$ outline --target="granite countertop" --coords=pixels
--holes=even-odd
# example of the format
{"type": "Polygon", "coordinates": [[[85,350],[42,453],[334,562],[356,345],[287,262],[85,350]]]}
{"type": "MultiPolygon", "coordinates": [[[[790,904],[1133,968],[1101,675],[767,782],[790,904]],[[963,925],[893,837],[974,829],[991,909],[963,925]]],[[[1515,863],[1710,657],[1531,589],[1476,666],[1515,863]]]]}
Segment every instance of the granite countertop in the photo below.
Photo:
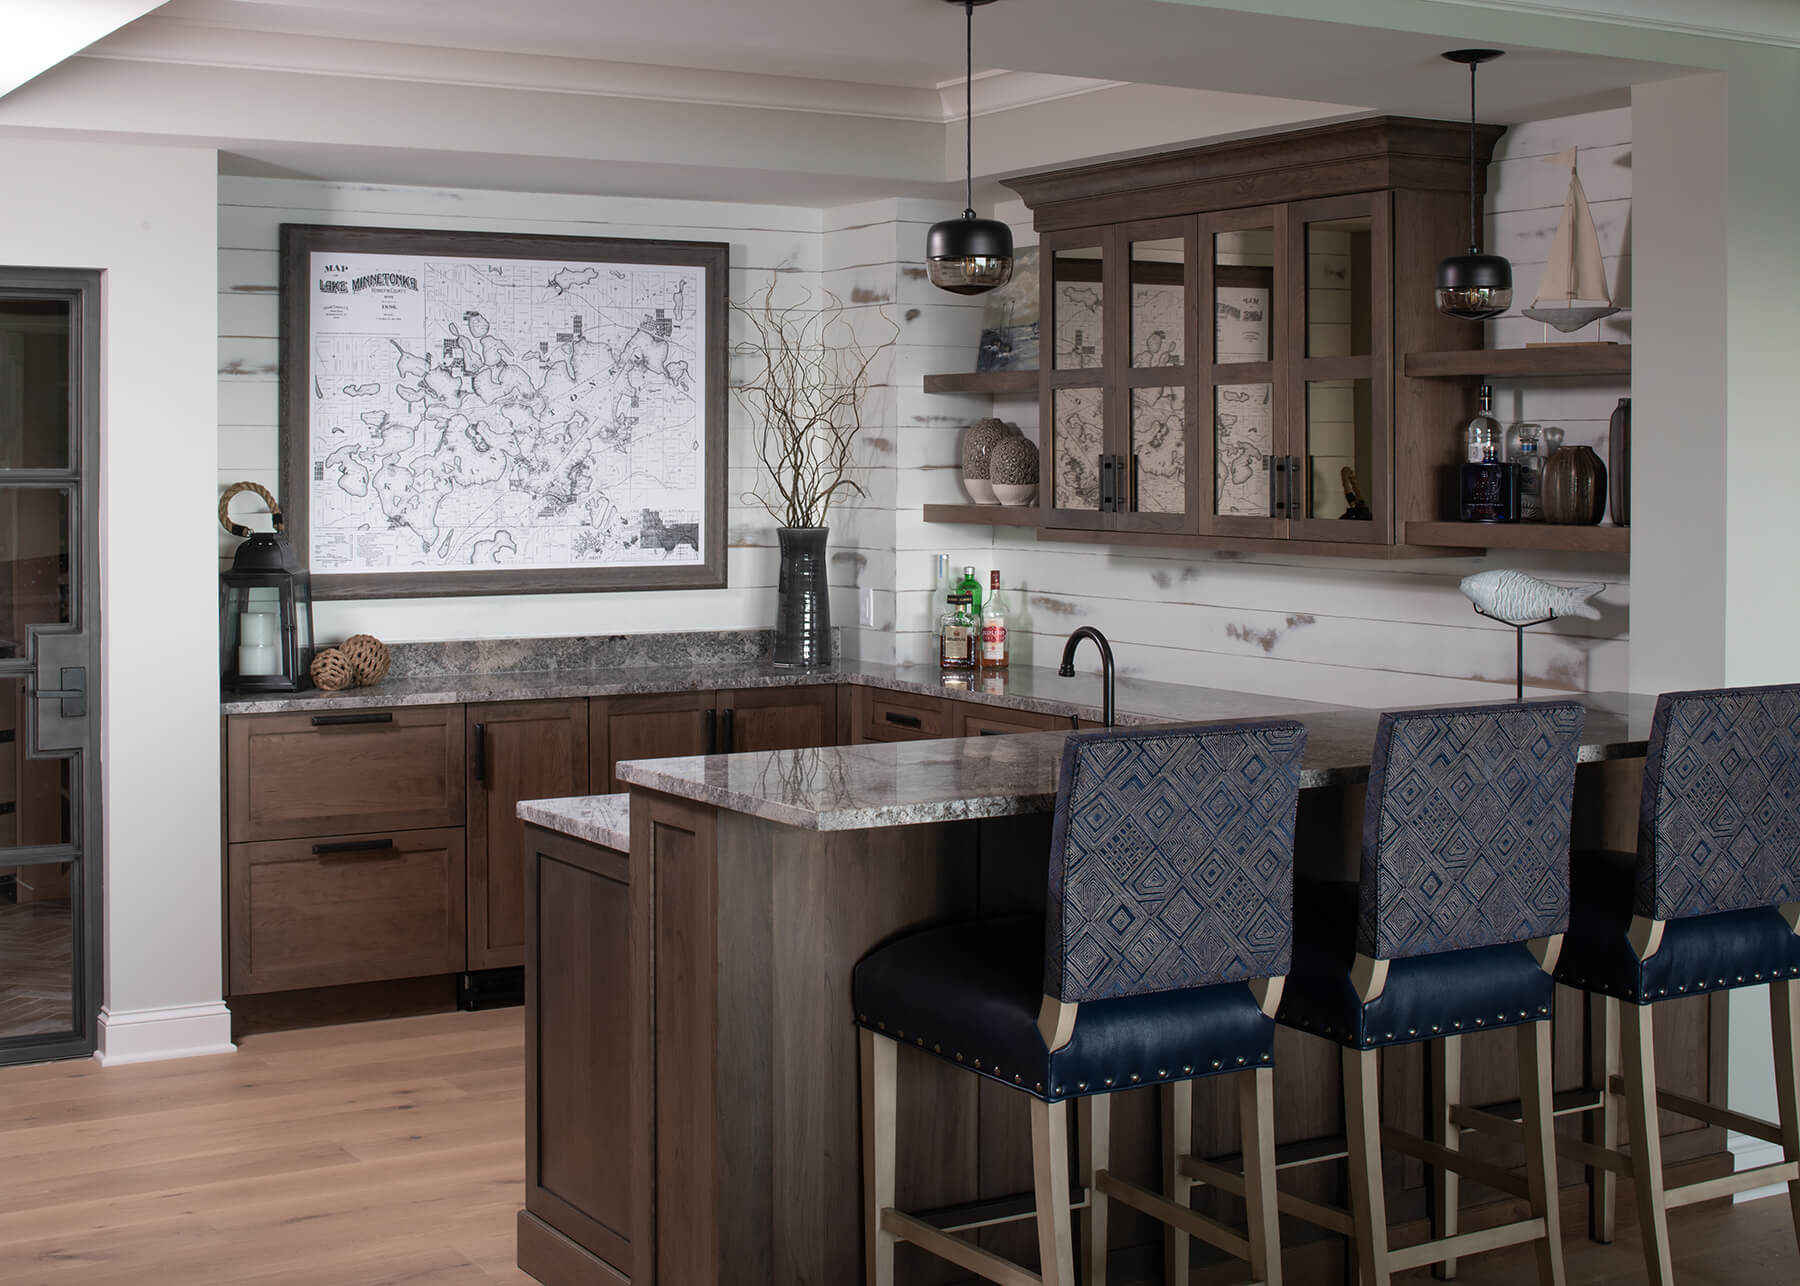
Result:
{"type": "MultiPolygon", "coordinates": [[[[277,693],[236,697],[221,704],[225,714],[331,711],[373,707],[434,705],[653,694],[702,690],[848,684],[940,696],[1016,710],[1066,716],[1097,723],[1101,717],[1099,673],[1090,671],[1062,679],[1052,668],[1022,667],[947,680],[937,668],[845,661],[831,670],[786,670],[758,660],[592,668],[563,668],[512,673],[466,672],[391,677],[374,686],[334,692],[277,693]]],[[[1122,725],[1323,712],[1337,707],[1301,700],[1126,678],[1116,684],[1117,722],[1122,725]]]]}
{"type": "Polygon", "coordinates": [[[629,794],[620,794],[524,801],[518,803],[516,815],[521,820],[568,836],[622,852],[629,851],[629,794]]]}
{"type": "MultiPolygon", "coordinates": [[[[618,776],[631,784],[804,829],[849,830],[1045,812],[1054,804],[1065,732],[626,762],[618,766],[618,776]]],[[[1301,783],[1304,789],[1365,781],[1380,711],[1324,708],[1297,715],[1310,730],[1301,783]]],[[[1607,692],[1577,697],[1588,708],[1581,758],[1584,763],[1644,754],[1655,698],[1607,692]]],[[[1175,719],[1171,722],[1212,722],[1290,714],[1272,697],[1260,710],[1240,707],[1263,699],[1239,693],[1221,693],[1218,711],[1175,719]]],[[[1210,690],[1187,689],[1190,711],[1210,690]]]]}

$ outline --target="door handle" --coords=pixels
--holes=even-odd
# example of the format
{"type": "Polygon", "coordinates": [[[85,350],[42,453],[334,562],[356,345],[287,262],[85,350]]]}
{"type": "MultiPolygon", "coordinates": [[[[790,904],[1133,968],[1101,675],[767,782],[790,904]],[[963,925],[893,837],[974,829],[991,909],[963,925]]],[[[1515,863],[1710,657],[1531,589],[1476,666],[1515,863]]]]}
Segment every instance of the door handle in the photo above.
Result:
{"type": "Polygon", "coordinates": [[[484,789],[488,787],[488,768],[487,743],[485,723],[478,722],[473,725],[474,774],[478,785],[484,789]]]}
{"type": "Polygon", "coordinates": [[[311,718],[311,726],[318,727],[390,723],[394,722],[391,710],[374,712],[316,715],[311,718]]]}
{"type": "Polygon", "coordinates": [[[316,856],[341,856],[357,854],[367,855],[394,851],[396,846],[391,838],[323,843],[312,845],[312,853],[316,856]]]}
{"type": "Polygon", "coordinates": [[[37,687],[28,678],[28,684],[37,700],[58,700],[60,704],[60,718],[84,718],[87,714],[86,668],[81,666],[60,668],[60,689],[45,689],[37,687]]]}
{"type": "Polygon", "coordinates": [[[720,712],[720,739],[723,748],[720,753],[729,754],[735,753],[735,710],[731,707],[720,712]]]}
{"type": "Polygon", "coordinates": [[[1288,456],[1265,455],[1264,463],[1268,476],[1269,517],[1279,519],[1288,517],[1288,485],[1287,468],[1288,456]]]}
{"type": "Polygon", "coordinates": [[[919,716],[902,714],[889,710],[884,712],[884,718],[886,722],[899,726],[916,729],[922,728],[922,720],[919,716]]]}
{"type": "Polygon", "coordinates": [[[716,753],[717,735],[717,712],[713,709],[708,709],[703,712],[704,744],[704,754],[709,755],[716,753]]]}

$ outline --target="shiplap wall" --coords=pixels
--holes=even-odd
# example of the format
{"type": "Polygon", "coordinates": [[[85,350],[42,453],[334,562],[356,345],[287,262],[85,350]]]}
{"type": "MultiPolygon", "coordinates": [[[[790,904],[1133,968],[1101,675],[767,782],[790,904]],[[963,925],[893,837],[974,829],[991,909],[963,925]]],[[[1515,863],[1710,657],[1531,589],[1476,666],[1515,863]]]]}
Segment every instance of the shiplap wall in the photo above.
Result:
{"type": "MultiPolygon", "coordinates": [[[[219,181],[219,325],[220,485],[247,478],[276,490],[278,479],[278,238],[284,222],[722,241],[730,243],[730,295],[742,301],[775,278],[779,303],[820,287],[826,213],[817,209],[222,177],[219,181]]],[[[745,496],[757,479],[748,426],[734,398],[730,410],[729,588],[703,591],[405,599],[320,603],[315,611],[319,635],[329,641],[361,630],[394,641],[768,626],[772,621],[777,562],[774,522],[745,496]]],[[[834,573],[834,610],[846,625],[856,620],[852,588],[841,563],[834,573]]],[[[221,532],[221,557],[234,543],[221,532]]],[[[732,339],[741,338],[742,324],[733,319],[732,339]]],[[[256,506],[240,499],[246,514],[256,506]]]]}
{"type": "MultiPolygon", "coordinates": [[[[1036,405],[1027,399],[905,395],[900,405],[909,447],[897,489],[915,508],[896,517],[895,648],[900,661],[931,657],[932,557],[940,549],[983,570],[999,566],[1015,613],[1015,656],[1053,665],[1068,630],[1089,623],[1109,634],[1123,673],[1365,705],[1494,698],[1510,690],[1514,661],[1513,632],[1475,616],[1456,588],[1461,576],[1489,567],[1512,567],[1562,583],[1606,582],[1602,621],[1566,620],[1531,632],[1526,651],[1528,683],[1546,690],[1622,689],[1627,683],[1627,559],[1609,556],[1497,554],[1488,558],[1381,563],[1360,560],[1112,549],[1102,544],[1042,544],[993,528],[925,525],[916,518],[918,503],[964,501],[958,478],[957,426],[991,412],[1038,438],[1036,405]]],[[[1567,174],[1540,159],[1572,144],[1582,147],[1581,166],[1618,303],[1629,305],[1630,116],[1625,109],[1520,125],[1503,137],[1489,176],[1489,243],[1515,261],[1521,308],[1531,302],[1562,204],[1567,174]]],[[[1568,441],[1605,448],[1606,418],[1627,387],[1600,380],[1497,384],[1497,409],[1503,422],[1524,418],[1564,428],[1568,441]]],[[[934,343],[918,335],[920,350],[948,346],[956,359],[938,369],[970,369],[979,330],[978,311],[933,313],[934,343]]],[[[1489,344],[1515,346],[1539,337],[1540,327],[1514,315],[1491,322],[1489,344]]],[[[1032,242],[1029,213],[1016,203],[996,212],[1013,223],[1020,245],[1032,242]]],[[[1599,338],[1629,339],[1627,310],[1606,322],[1599,338]]],[[[915,257],[922,252],[922,230],[908,230],[915,257]]]]}

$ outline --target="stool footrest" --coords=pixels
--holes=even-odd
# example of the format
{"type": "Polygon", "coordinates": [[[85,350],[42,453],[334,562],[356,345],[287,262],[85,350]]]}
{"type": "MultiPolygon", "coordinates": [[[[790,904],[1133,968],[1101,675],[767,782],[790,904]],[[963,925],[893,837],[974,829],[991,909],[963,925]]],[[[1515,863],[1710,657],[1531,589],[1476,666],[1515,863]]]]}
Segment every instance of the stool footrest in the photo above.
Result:
{"type": "Polygon", "coordinates": [[[1382,1141],[1387,1146],[1412,1156],[1430,1165],[1445,1169],[1521,1199],[1529,1199],[1529,1187],[1526,1179],[1499,1167],[1391,1127],[1384,1127],[1381,1132],[1382,1141]]]}
{"type": "Polygon", "coordinates": [[[1540,1239],[1546,1236],[1547,1221],[1540,1216],[1521,1221],[1439,1239],[1388,1251],[1388,1267],[1396,1273],[1452,1259],[1540,1239]]]}
{"type": "MultiPolygon", "coordinates": [[[[1277,1190],[1276,1203],[1279,1211],[1345,1236],[1354,1236],[1354,1220],[1351,1212],[1277,1190]]],[[[1245,1188],[1244,1176],[1218,1165],[1190,1156],[1180,1158],[1179,1167],[1182,1174],[1204,1184],[1243,1198],[1245,1188]]],[[[1314,1157],[1311,1161],[1326,1159],[1314,1157]]]]}
{"type": "MultiPolygon", "coordinates": [[[[904,1212],[914,1218],[946,1233],[955,1233],[1036,1219],[1036,1193],[1026,1192],[939,1207],[921,1211],[904,1212]]],[[[1070,1210],[1080,1210],[1089,1207],[1089,1195],[1084,1187],[1071,1188],[1070,1210]]]]}
{"type": "MultiPolygon", "coordinates": [[[[1673,1091],[1658,1089],[1657,1100],[1659,1108],[1712,1125],[1741,1133],[1779,1147],[1783,1141],[1779,1125],[1673,1091]]],[[[1625,1092],[1623,1077],[1614,1075],[1609,1082],[1612,1093],[1622,1096],[1625,1092]]]]}
{"type": "MultiPolygon", "coordinates": [[[[1559,1118],[1599,1111],[1604,1105],[1604,1097],[1599,1090],[1590,1087],[1559,1092],[1552,1097],[1552,1115],[1559,1118]]],[[[1523,1113],[1519,1100],[1514,1099],[1487,1104],[1478,1108],[1458,1106],[1468,1111],[1480,1111],[1516,1124],[1521,1121],[1523,1113]]]]}
{"type": "Polygon", "coordinates": [[[1106,1171],[1098,1171],[1093,1178],[1094,1187],[1103,1194],[1248,1263],[1250,1256],[1250,1247],[1247,1238],[1221,1223],[1106,1171]]]}
{"type": "Polygon", "coordinates": [[[1778,1162],[1741,1171],[1711,1179],[1665,1190],[1666,1207],[1672,1209],[1731,1195],[1743,1191],[1776,1183],[1791,1182],[1800,1177],[1800,1162],[1778,1162]]]}
{"type": "Polygon", "coordinates": [[[889,1207],[880,1211],[881,1228],[901,1240],[914,1244],[945,1260],[1001,1286],[1043,1286],[1043,1277],[970,1242],[960,1240],[905,1212],[889,1207]]]}

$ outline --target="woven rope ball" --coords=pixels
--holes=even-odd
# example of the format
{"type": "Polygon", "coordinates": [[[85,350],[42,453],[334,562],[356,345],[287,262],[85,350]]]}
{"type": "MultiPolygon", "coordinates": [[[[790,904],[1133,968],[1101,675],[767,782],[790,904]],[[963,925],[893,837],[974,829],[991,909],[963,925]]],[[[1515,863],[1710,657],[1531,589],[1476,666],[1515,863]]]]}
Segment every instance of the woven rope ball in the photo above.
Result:
{"type": "Polygon", "coordinates": [[[315,686],[324,691],[337,691],[353,685],[355,678],[351,665],[338,648],[327,648],[315,654],[310,667],[310,675],[315,686]]]}
{"type": "Polygon", "coordinates": [[[373,635],[359,634],[346,639],[338,648],[350,666],[357,686],[369,686],[377,683],[387,674],[390,664],[390,654],[388,648],[373,635]]]}

